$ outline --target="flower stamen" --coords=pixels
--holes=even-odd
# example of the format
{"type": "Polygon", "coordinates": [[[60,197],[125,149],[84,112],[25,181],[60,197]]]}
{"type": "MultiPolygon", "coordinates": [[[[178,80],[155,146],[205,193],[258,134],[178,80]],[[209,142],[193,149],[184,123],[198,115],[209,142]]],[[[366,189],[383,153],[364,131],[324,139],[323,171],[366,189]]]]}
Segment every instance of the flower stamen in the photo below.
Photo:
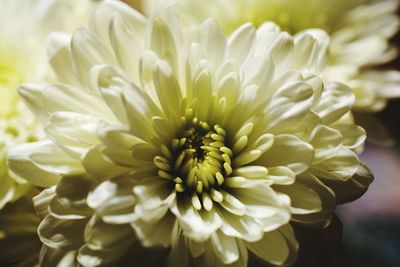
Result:
{"type": "Polygon", "coordinates": [[[209,212],[213,207],[213,201],[218,203],[223,201],[223,194],[218,190],[232,173],[232,161],[233,153],[231,149],[226,146],[226,132],[221,126],[217,125],[210,126],[207,122],[201,120],[197,117],[193,117],[193,111],[186,111],[185,116],[181,117],[181,129],[175,138],[174,137],[168,145],[161,145],[161,155],[155,157],[153,161],[158,170],[158,174],[161,178],[171,180],[177,193],[186,193],[191,200],[192,206],[197,210],[204,209],[209,212]]]}

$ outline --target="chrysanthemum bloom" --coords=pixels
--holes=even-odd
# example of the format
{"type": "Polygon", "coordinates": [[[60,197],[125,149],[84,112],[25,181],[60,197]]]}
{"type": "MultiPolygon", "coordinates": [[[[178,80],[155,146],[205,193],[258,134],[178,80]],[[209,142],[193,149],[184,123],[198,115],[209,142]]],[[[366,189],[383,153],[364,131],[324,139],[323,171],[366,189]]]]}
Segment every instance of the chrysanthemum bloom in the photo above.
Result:
{"type": "MultiPolygon", "coordinates": [[[[392,70],[374,70],[374,68],[395,58],[397,54],[396,49],[390,45],[389,40],[399,30],[399,19],[396,14],[399,2],[398,0],[339,0],[332,1],[320,0],[254,0],[250,1],[242,0],[168,0],[180,4],[182,16],[188,20],[197,22],[209,17],[215,18],[223,27],[226,33],[232,33],[237,26],[247,22],[251,22],[258,27],[267,21],[274,21],[283,29],[293,34],[312,28],[321,28],[328,32],[331,38],[329,50],[329,63],[323,74],[324,78],[345,83],[352,88],[356,98],[353,110],[359,112],[374,112],[382,110],[386,106],[387,99],[400,97],[400,72],[392,70]]],[[[151,11],[153,1],[142,1],[145,12],[151,11]]]]}
{"type": "MultiPolygon", "coordinates": [[[[365,132],[348,118],[355,97],[347,86],[336,83],[323,83],[317,75],[325,60],[325,42],[319,43],[313,36],[326,41],[326,33],[318,31],[293,37],[267,22],[257,29],[250,24],[244,24],[228,37],[212,19],[188,30],[169,9],[149,21],[134,10],[119,2],[109,1],[99,6],[93,15],[89,28],[78,29],[70,39],[66,36],[54,35],[50,46],[50,62],[61,83],[44,85],[24,84],[18,91],[44,124],[48,140],[18,146],[9,151],[9,165],[12,170],[36,186],[49,187],[34,199],[39,211],[48,206],[48,214],[37,230],[44,245],[42,265],[54,266],[60,258],[75,259],[83,266],[110,264],[138,246],[169,249],[165,265],[177,266],[247,266],[248,250],[265,262],[277,265],[293,262],[298,246],[289,222],[291,218],[297,222],[327,225],[336,203],[354,198],[365,191],[371,179],[369,172],[360,162],[353,150],[364,142],[365,132]],[[59,257],[50,257],[47,249],[56,249],[59,257]]],[[[151,257],[157,267],[161,264],[151,257]]]]}

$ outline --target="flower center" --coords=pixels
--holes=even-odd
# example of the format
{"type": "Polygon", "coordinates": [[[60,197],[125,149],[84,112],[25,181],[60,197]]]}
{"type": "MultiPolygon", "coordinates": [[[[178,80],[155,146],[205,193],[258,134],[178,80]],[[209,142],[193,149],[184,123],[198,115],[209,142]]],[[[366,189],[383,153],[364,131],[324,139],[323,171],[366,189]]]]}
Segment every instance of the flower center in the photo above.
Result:
{"type": "Polygon", "coordinates": [[[176,192],[191,196],[193,206],[198,210],[204,209],[211,210],[214,201],[219,202],[223,201],[223,196],[219,189],[224,184],[225,178],[229,176],[232,172],[232,151],[225,145],[226,141],[226,133],[224,129],[218,125],[210,126],[207,122],[199,120],[197,117],[185,116],[181,118],[181,130],[177,136],[172,139],[169,146],[163,145],[161,147],[162,155],[154,157],[154,162],[158,169],[158,175],[162,178],[171,180],[174,184],[176,192]]]}

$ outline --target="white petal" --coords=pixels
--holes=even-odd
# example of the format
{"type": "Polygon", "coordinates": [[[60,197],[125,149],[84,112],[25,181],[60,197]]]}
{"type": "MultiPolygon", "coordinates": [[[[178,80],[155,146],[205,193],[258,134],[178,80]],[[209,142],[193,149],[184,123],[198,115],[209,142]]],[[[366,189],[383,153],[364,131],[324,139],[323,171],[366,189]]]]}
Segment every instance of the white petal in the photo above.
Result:
{"type": "Polygon", "coordinates": [[[80,175],[70,175],[62,177],[58,183],[55,190],[56,194],[50,202],[48,207],[48,211],[50,215],[62,220],[67,220],[84,219],[92,214],[92,210],[87,206],[86,202],[86,198],[90,190],[97,184],[97,180],[87,175],[78,174],[80,175]],[[75,187],[79,183],[79,188],[75,187]]]}
{"type": "MultiPolygon", "coordinates": [[[[206,103],[210,101],[212,96],[213,91],[212,85],[211,76],[208,70],[204,69],[203,71],[196,76],[194,82],[193,95],[194,99],[197,99],[197,101],[206,101],[203,103],[206,103]]],[[[198,117],[206,117],[209,111],[209,105],[205,104],[201,104],[197,106],[198,117]]]]}
{"type": "Polygon", "coordinates": [[[293,127],[293,125],[302,120],[311,109],[314,98],[314,90],[307,82],[293,82],[285,85],[277,90],[277,91],[273,96],[265,110],[268,129],[273,132],[278,133],[283,132],[293,127]]]}
{"type": "Polygon", "coordinates": [[[358,198],[364,194],[374,179],[374,177],[370,170],[363,164],[361,164],[355,175],[349,179],[345,181],[337,180],[324,180],[324,183],[331,188],[335,192],[335,196],[339,204],[342,203],[350,202],[358,198]]]}
{"type": "Polygon", "coordinates": [[[348,179],[356,173],[360,166],[360,162],[356,154],[352,151],[348,149],[342,148],[331,158],[324,161],[312,167],[312,173],[321,179],[329,179],[333,180],[338,179],[344,181],[348,179]]]}
{"type": "Polygon", "coordinates": [[[64,220],[58,219],[50,215],[48,215],[41,223],[38,228],[38,234],[42,242],[46,245],[50,247],[58,249],[75,250],[82,246],[84,242],[83,233],[84,228],[87,222],[87,219],[71,220],[64,220]]]}
{"type": "Polygon", "coordinates": [[[238,199],[230,193],[220,190],[223,196],[223,200],[220,204],[225,210],[233,214],[240,216],[245,214],[246,212],[246,206],[238,199]]]}
{"type": "Polygon", "coordinates": [[[187,245],[189,249],[190,253],[190,255],[194,258],[196,258],[203,254],[206,250],[206,247],[207,243],[201,242],[197,242],[191,239],[187,239],[187,245]]]}
{"type": "Polygon", "coordinates": [[[214,211],[208,212],[205,214],[200,214],[192,205],[190,200],[186,200],[185,202],[176,204],[176,203],[172,206],[171,210],[177,218],[182,229],[184,234],[188,237],[193,239],[199,242],[203,242],[209,238],[211,234],[219,228],[221,224],[221,220],[218,215],[214,211]]]}
{"type": "Polygon", "coordinates": [[[42,141],[39,142],[21,145],[14,147],[8,151],[8,167],[14,172],[28,181],[32,184],[41,187],[49,187],[56,184],[62,175],[77,173],[82,171],[82,168],[79,162],[69,157],[66,153],[49,141],[42,141]]]}
{"type": "Polygon", "coordinates": [[[263,226],[261,222],[252,217],[246,215],[240,216],[235,215],[222,209],[217,210],[219,215],[222,220],[222,224],[220,229],[225,235],[240,238],[238,239],[243,239],[250,242],[258,240],[262,237],[263,233],[263,226]]]}
{"type": "Polygon", "coordinates": [[[167,22],[160,18],[156,18],[152,24],[150,42],[150,49],[157,54],[160,59],[168,63],[171,68],[173,73],[178,73],[179,67],[178,62],[179,64],[177,46],[175,38],[167,22]]]}
{"type": "Polygon", "coordinates": [[[140,240],[142,245],[145,247],[150,247],[159,246],[168,247],[171,245],[173,228],[176,221],[176,217],[170,213],[168,213],[158,221],[147,222],[139,220],[137,220],[131,224],[135,230],[136,234],[140,240]]]}
{"type": "Polygon", "coordinates": [[[143,51],[144,47],[144,43],[140,38],[138,33],[131,29],[119,15],[116,15],[111,22],[111,26],[110,33],[111,44],[114,50],[115,55],[119,63],[122,67],[129,75],[135,81],[139,81],[139,66],[138,64],[141,51],[143,51]]]}
{"type": "Polygon", "coordinates": [[[98,126],[100,122],[98,118],[90,115],[86,115],[78,113],[66,112],[56,112],[50,116],[45,129],[48,136],[63,148],[70,155],[79,159],[80,156],[88,151],[93,146],[100,143],[100,141],[97,137],[96,132],[98,126]]]}
{"type": "Polygon", "coordinates": [[[210,62],[212,69],[215,70],[223,61],[226,51],[226,40],[223,31],[213,19],[209,19],[201,24],[198,39],[204,54],[208,62],[210,62]]]}
{"type": "Polygon", "coordinates": [[[289,34],[285,32],[280,32],[276,37],[271,43],[265,51],[270,55],[275,66],[277,75],[283,74],[283,73],[287,72],[288,63],[290,58],[292,57],[294,44],[293,38],[289,34]]]}
{"type": "Polygon", "coordinates": [[[238,101],[240,95],[241,89],[240,79],[238,73],[236,72],[231,72],[222,77],[218,85],[218,94],[219,98],[225,98],[228,106],[234,106],[238,101]]]}
{"type": "Polygon", "coordinates": [[[272,147],[261,156],[256,162],[257,164],[268,167],[285,166],[291,169],[295,174],[299,174],[303,172],[308,169],[312,162],[314,157],[314,152],[312,146],[293,135],[279,135],[275,137],[275,141],[272,147]]]}
{"type": "Polygon", "coordinates": [[[315,164],[333,156],[339,150],[341,146],[343,141],[343,137],[341,133],[337,130],[330,128],[326,126],[320,125],[312,131],[309,142],[314,148],[315,154],[315,159],[313,163],[315,164]]]}
{"type": "Polygon", "coordinates": [[[176,115],[176,113],[180,111],[179,103],[181,103],[182,96],[180,87],[174,75],[173,71],[168,63],[164,61],[160,61],[155,65],[154,72],[154,83],[156,91],[160,104],[167,116],[176,115]]]}
{"type": "Polygon", "coordinates": [[[73,87],[68,85],[56,84],[52,84],[45,87],[43,91],[43,105],[46,110],[51,113],[54,112],[62,111],[79,112],[85,114],[91,114],[107,120],[115,121],[115,118],[105,103],[101,99],[87,93],[78,88],[73,87]]]}
{"type": "Polygon", "coordinates": [[[361,146],[364,142],[366,138],[366,132],[364,129],[357,125],[349,124],[337,124],[332,126],[334,128],[341,132],[343,136],[343,145],[349,148],[350,149],[355,149],[361,146]]]}
{"type": "Polygon", "coordinates": [[[294,183],[296,175],[295,175],[291,169],[285,166],[275,166],[277,167],[272,167],[268,168],[268,174],[265,178],[272,180],[273,184],[288,185],[294,183]]]}
{"type": "Polygon", "coordinates": [[[103,222],[99,217],[93,216],[86,225],[84,233],[85,239],[85,245],[89,248],[95,250],[102,251],[108,251],[113,249],[119,246],[123,243],[132,243],[135,241],[134,232],[132,228],[128,224],[120,225],[108,224],[103,222]]]}
{"type": "Polygon", "coordinates": [[[120,1],[103,1],[103,3],[99,4],[96,8],[90,20],[90,27],[98,37],[101,40],[108,45],[109,37],[109,27],[111,19],[117,14],[121,17],[131,30],[136,32],[140,35],[143,35],[147,24],[147,20],[141,13],[127,5],[127,4],[120,1]]]}
{"type": "Polygon", "coordinates": [[[321,118],[324,124],[329,124],[336,121],[348,112],[354,103],[355,97],[350,88],[342,84],[329,82],[330,83],[325,84],[325,90],[324,90],[319,104],[315,111],[316,111],[321,118]]]}
{"type": "Polygon", "coordinates": [[[115,179],[105,181],[95,188],[87,197],[87,202],[88,206],[95,210],[96,214],[101,217],[107,222],[118,223],[128,223],[133,221],[134,205],[136,201],[132,191],[133,184],[127,176],[115,179]]]}
{"type": "Polygon", "coordinates": [[[253,56],[249,56],[244,63],[241,68],[240,79],[241,77],[242,86],[244,87],[248,85],[255,84],[259,85],[261,89],[264,93],[265,96],[268,91],[268,87],[274,76],[274,65],[271,59],[269,54],[265,53],[266,54],[261,54],[253,56]]]}
{"type": "Polygon", "coordinates": [[[130,130],[132,133],[134,135],[145,140],[149,139],[153,132],[150,118],[154,116],[155,110],[155,106],[151,99],[134,84],[129,84],[123,91],[124,106],[127,112],[127,116],[129,121],[130,130]]]}
{"type": "Polygon", "coordinates": [[[70,47],[71,38],[71,34],[61,33],[51,33],[49,36],[47,48],[47,55],[49,63],[56,75],[59,81],[65,83],[76,86],[80,84],[75,75],[73,71],[73,66],[70,47]]]}
{"type": "Polygon", "coordinates": [[[20,96],[21,96],[25,103],[34,114],[42,121],[46,119],[48,115],[48,111],[44,108],[43,97],[42,99],[43,88],[44,86],[32,84],[22,84],[17,89],[20,96]]]}
{"type": "Polygon", "coordinates": [[[290,185],[276,185],[272,187],[277,191],[285,194],[290,197],[291,201],[291,212],[295,214],[307,214],[317,212],[322,209],[322,201],[319,195],[311,188],[300,183],[300,182],[296,182],[290,185]]]}
{"type": "Polygon", "coordinates": [[[317,178],[311,174],[306,174],[298,177],[297,180],[302,184],[316,192],[320,197],[322,205],[322,209],[316,213],[306,214],[308,213],[300,214],[293,213],[292,221],[299,222],[303,224],[308,225],[314,227],[321,227],[325,226],[329,224],[332,218],[332,214],[336,208],[337,202],[337,194],[331,189],[329,185],[322,182],[317,178]]]}
{"type": "Polygon", "coordinates": [[[211,244],[216,255],[221,261],[222,263],[226,264],[230,264],[238,260],[239,256],[239,250],[235,238],[227,236],[221,232],[217,231],[211,235],[211,244]]]}
{"type": "Polygon", "coordinates": [[[73,63],[75,67],[76,74],[83,86],[88,88],[90,79],[89,74],[92,67],[97,64],[107,64],[116,65],[115,59],[110,50],[98,39],[94,33],[84,28],[80,28],[74,32],[72,38],[71,47],[71,51],[73,63]]]}
{"type": "Polygon", "coordinates": [[[280,200],[273,190],[267,185],[261,181],[247,181],[243,186],[239,188],[231,189],[233,195],[234,195],[244,204],[246,211],[246,215],[256,218],[263,218],[268,217],[275,214],[278,210],[286,210],[289,219],[288,207],[282,202],[280,200]]]}
{"type": "Polygon", "coordinates": [[[161,205],[166,204],[165,202],[170,196],[173,192],[171,185],[172,181],[168,181],[157,176],[153,177],[145,177],[135,186],[133,190],[139,201],[141,205],[146,208],[150,209],[158,207],[161,205]]]}
{"type": "Polygon", "coordinates": [[[288,259],[290,253],[288,245],[286,240],[278,229],[274,231],[265,233],[263,238],[261,240],[252,243],[248,242],[245,243],[246,247],[253,253],[267,263],[271,263],[275,265],[284,265],[288,259]]]}
{"type": "Polygon", "coordinates": [[[250,23],[246,23],[233,32],[229,38],[228,43],[228,51],[229,58],[233,58],[236,62],[239,66],[245,59],[248,55],[253,45],[256,32],[255,27],[250,23]]]}
{"type": "Polygon", "coordinates": [[[110,124],[103,122],[96,132],[97,136],[101,140],[103,144],[109,147],[117,147],[123,149],[130,149],[134,146],[145,142],[130,133],[127,127],[123,126],[110,124]]]}

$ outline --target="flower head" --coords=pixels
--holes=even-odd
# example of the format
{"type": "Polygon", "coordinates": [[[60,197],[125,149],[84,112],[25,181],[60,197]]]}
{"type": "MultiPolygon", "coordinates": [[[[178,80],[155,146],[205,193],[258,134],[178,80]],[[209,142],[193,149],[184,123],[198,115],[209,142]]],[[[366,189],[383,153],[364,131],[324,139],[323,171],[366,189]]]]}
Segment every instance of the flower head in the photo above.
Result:
{"type": "MultiPolygon", "coordinates": [[[[251,22],[258,27],[268,20],[276,23],[283,29],[293,34],[312,28],[321,28],[328,32],[331,38],[329,49],[329,62],[322,75],[324,79],[343,82],[350,86],[355,94],[356,98],[353,110],[359,112],[374,112],[382,110],[385,106],[387,99],[400,97],[400,75],[398,71],[390,70],[377,71],[372,69],[393,59],[397,56],[396,49],[390,45],[389,40],[395,35],[399,28],[399,20],[396,13],[399,4],[399,0],[376,0],[372,1],[364,0],[341,0],[337,1],[311,0],[300,1],[294,0],[256,0],[252,1],[236,0],[198,1],[180,0],[171,0],[163,2],[179,3],[180,13],[186,20],[197,23],[208,17],[213,17],[221,24],[226,32],[231,33],[238,26],[246,22],[251,22]]],[[[146,13],[153,9],[152,3],[158,1],[146,1],[143,5],[146,13]]]]}
{"type": "Polygon", "coordinates": [[[252,24],[244,24],[227,38],[214,20],[207,20],[195,27],[185,27],[170,9],[148,20],[134,10],[117,1],[107,1],[94,11],[89,28],[78,29],[70,38],[54,34],[50,47],[50,63],[62,83],[43,85],[25,84],[19,88],[20,94],[44,124],[48,140],[14,147],[9,154],[9,167],[36,186],[49,187],[34,200],[39,211],[48,206],[48,214],[41,224],[38,232],[45,246],[75,256],[82,266],[96,266],[118,260],[134,246],[169,248],[167,266],[182,266],[247,265],[248,250],[267,263],[281,265],[294,261],[298,245],[288,221],[292,218],[300,223],[328,224],[336,203],[356,197],[365,191],[370,181],[369,173],[353,151],[363,143],[366,133],[353,123],[348,113],[355,99],[350,89],[339,83],[324,83],[317,75],[325,60],[325,46],[326,34],[320,30],[294,38],[270,22],[256,29],[252,24]]]}

